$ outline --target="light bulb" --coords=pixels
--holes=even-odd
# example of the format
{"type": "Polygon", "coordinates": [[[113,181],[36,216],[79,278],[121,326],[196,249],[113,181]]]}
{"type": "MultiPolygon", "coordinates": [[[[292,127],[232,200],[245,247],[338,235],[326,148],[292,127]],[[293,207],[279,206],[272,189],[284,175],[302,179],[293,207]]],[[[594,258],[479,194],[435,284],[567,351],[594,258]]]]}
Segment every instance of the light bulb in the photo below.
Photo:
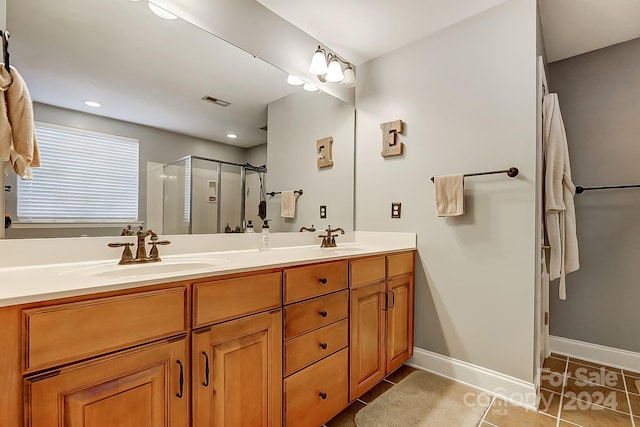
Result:
{"type": "Polygon", "coordinates": [[[312,92],[315,91],[319,90],[318,89],[317,87],[311,84],[307,83],[305,83],[303,87],[304,90],[312,92]]]}
{"type": "Polygon", "coordinates": [[[339,82],[344,79],[344,75],[338,60],[334,58],[329,63],[327,72],[325,77],[327,81],[332,82],[339,82]]]}
{"type": "Polygon", "coordinates": [[[349,87],[354,86],[356,82],[356,78],[355,73],[351,65],[348,65],[346,69],[344,71],[344,79],[339,84],[344,85],[349,87]]]}
{"type": "Polygon", "coordinates": [[[324,53],[319,46],[312,58],[311,63],[309,67],[309,72],[316,75],[324,75],[327,71],[327,64],[326,59],[324,53]]]}
{"type": "Polygon", "coordinates": [[[101,104],[95,101],[85,101],[85,103],[87,106],[96,108],[101,107],[101,104]]]}
{"type": "Polygon", "coordinates": [[[162,18],[170,20],[177,19],[177,16],[171,13],[149,1],[148,6],[153,13],[162,18]]]}
{"type": "Polygon", "coordinates": [[[304,81],[296,76],[289,74],[287,79],[287,83],[291,85],[298,86],[304,84],[304,81]]]}

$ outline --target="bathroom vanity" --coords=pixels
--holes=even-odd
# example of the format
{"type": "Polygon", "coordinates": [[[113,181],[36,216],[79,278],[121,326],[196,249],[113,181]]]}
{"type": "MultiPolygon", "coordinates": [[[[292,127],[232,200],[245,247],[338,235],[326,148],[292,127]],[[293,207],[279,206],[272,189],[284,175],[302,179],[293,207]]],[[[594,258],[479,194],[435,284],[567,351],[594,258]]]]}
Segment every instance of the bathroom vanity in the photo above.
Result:
{"type": "MultiPolygon", "coordinates": [[[[180,261],[169,258],[137,276],[113,264],[51,265],[28,269],[55,284],[61,275],[70,283],[93,282],[93,288],[68,290],[73,295],[51,299],[47,293],[25,297],[23,303],[0,307],[3,348],[0,354],[1,374],[0,425],[63,426],[120,425],[118,420],[126,418],[130,425],[176,426],[318,426],[330,419],[413,355],[413,326],[415,235],[412,244],[349,244],[327,250],[316,247],[278,248],[265,255],[256,251],[235,251],[181,256],[180,261]],[[205,259],[224,260],[213,267],[205,267],[205,259]],[[184,266],[191,262],[196,272],[184,266]],[[178,272],[168,273],[173,265],[178,272]]],[[[17,274],[15,269],[3,269],[8,277],[17,274]]]]}

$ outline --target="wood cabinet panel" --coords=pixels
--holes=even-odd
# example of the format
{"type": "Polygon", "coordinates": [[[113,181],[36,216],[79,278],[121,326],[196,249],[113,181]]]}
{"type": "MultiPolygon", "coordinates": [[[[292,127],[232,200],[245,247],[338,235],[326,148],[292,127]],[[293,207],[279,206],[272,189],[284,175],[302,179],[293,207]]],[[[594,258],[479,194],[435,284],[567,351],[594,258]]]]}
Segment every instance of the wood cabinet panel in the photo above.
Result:
{"type": "Polygon", "coordinates": [[[288,304],[344,289],[348,287],[348,265],[347,261],[318,264],[302,267],[291,268],[284,270],[284,304],[288,304]]]}
{"type": "Polygon", "coordinates": [[[97,355],[178,334],[186,331],[186,286],[160,290],[134,293],[121,296],[92,299],[84,301],[23,310],[25,354],[25,371],[31,372],[52,367],[97,355]]]}
{"type": "Polygon", "coordinates": [[[387,372],[391,372],[399,367],[413,355],[414,339],[414,279],[413,275],[406,275],[389,281],[387,285],[389,296],[389,307],[387,313],[387,372]]]}
{"type": "Polygon", "coordinates": [[[344,319],[303,335],[297,337],[289,341],[285,342],[284,349],[285,377],[303,368],[348,346],[348,320],[344,319]]]}
{"type": "Polygon", "coordinates": [[[350,366],[350,400],[356,399],[384,378],[386,366],[385,335],[386,314],[385,307],[385,283],[381,282],[351,290],[350,313],[350,349],[351,353],[350,366]]]}
{"type": "Polygon", "coordinates": [[[403,274],[410,274],[414,272],[415,266],[414,256],[414,252],[407,252],[403,253],[389,255],[387,257],[387,277],[391,278],[392,277],[403,274]]]}
{"type": "Polygon", "coordinates": [[[184,337],[177,341],[154,344],[81,363],[25,379],[28,426],[89,427],[108,425],[134,427],[143,425],[151,427],[188,426],[189,415],[187,379],[186,343],[184,337]]]}
{"type": "Polygon", "coordinates": [[[348,350],[344,349],[339,352],[322,360],[311,366],[289,377],[284,380],[285,406],[285,414],[286,426],[293,427],[317,427],[333,417],[348,405],[348,350]]]}
{"type": "Polygon", "coordinates": [[[247,315],[280,307],[282,299],[281,279],[282,275],[279,271],[273,273],[254,275],[237,278],[198,283],[194,284],[194,328],[196,328],[247,315]]]}
{"type": "Polygon", "coordinates": [[[247,426],[280,426],[282,418],[282,318],[281,309],[273,312],[257,314],[231,321],[200,331],[194,332],[193,355],[193,425],[197,427],[210,426],[222,427],[247,426]]]}
{"type": "Polygon", "coordinates": [[[384,255],[379,257],[350,261],[350,288],[355,288],[360,286],[366,284],[378,281],[384,281],[385,277],[385,259],[384,255]]]}
{"type": "Polygon", "coordinates": [[[335,293],[291,305],[285,307],[285,339],[290,339],[307,332],[327,325],[348,316],[348,292],[347,290],[335,293]]]}

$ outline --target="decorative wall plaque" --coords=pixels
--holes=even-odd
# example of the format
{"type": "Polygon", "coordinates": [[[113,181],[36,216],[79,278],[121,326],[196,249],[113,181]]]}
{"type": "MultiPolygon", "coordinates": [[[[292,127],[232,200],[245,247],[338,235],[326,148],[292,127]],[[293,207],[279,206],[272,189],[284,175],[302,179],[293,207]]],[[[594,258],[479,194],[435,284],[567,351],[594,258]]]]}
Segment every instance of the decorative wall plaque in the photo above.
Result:
{"type": "Polygon", "coordinates": [[[382,149],[381,156],[386,157],[395,156],[403,154],[403,143],[397,140],[397,134],[403,132],[403,120],[396,120],[390,122],[382,123],[380,127],[382,131],[382,149]]]}
{"type": "Polygon", "coordinates": [[[318,168],[330,167],[333,166],[332,151],[333,137],[327,137],[317,140],[317,149],[320,155],[317,159],[318,168]]]}

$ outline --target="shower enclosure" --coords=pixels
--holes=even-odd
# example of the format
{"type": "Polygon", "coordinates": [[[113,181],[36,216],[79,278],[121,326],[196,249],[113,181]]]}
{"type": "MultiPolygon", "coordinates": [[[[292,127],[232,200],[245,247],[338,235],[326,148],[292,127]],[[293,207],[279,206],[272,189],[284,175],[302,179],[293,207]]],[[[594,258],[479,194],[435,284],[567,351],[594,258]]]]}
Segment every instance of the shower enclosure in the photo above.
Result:
{"type": "Polygon", "coordinates": [[[190,155],[164,166],[163,209],[163,234],[202,234],[226,232],[244,232],[248,219],[256,224],[261,187],[267,167],[233,163],[190,155]]]}

